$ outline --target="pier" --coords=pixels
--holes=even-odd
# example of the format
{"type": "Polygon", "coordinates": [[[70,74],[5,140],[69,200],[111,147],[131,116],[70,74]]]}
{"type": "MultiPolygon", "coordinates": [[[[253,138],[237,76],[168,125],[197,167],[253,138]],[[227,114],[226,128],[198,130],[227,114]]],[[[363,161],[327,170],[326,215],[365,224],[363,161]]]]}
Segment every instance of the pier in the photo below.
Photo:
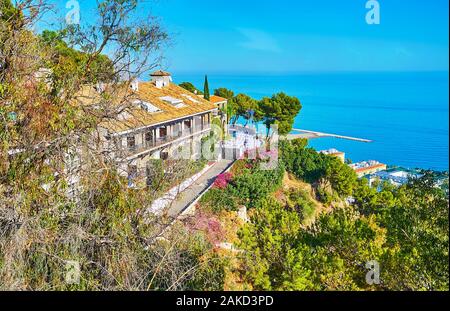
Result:
{"type": "Polygon", "coordinates": [[[372,140],[361,138],[354,137],[335,134],[320,132],[301,129],[294,129],[291,131],[300,132],[300,134],[289,134],[286,136],[288,140],[291,140],[299,138],[312,139],[324,137],[332,137],[336,138],[341,139],[351,140],[360,142],[369,143],[373,142],[372,140]]]}

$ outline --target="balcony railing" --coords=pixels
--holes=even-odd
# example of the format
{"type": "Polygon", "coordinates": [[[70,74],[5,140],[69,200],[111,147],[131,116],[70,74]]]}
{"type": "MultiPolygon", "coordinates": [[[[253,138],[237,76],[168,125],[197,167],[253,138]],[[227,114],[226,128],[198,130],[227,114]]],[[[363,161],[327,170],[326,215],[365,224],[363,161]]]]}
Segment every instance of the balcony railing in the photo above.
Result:
{"type": "Polygon", "coordinates": [[[133,146],[128,146],[126,149],[126,155],[128,156],[146,151],[169,143],[185,137],[193,136],[202,132],[203,131],[211,129],[211,124],[203,124],[205,125],[200,125],[193,128],[186,129],[186,127],[183,131],[179,131],[157,138],[155,138],[151,141],[146,141],[142,144],[137,144],[133,146]]]}

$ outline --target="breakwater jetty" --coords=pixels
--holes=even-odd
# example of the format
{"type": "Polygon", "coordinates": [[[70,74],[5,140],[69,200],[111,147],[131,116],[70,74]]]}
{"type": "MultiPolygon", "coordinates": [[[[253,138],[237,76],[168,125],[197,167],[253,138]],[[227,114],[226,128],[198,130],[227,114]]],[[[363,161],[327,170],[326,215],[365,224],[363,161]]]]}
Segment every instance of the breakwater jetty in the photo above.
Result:
{"type": "Polygon", "coordinates": [[[361,138],[354,137],[328,133],[313,131],[301,129],[294,129],[291,131],[298,132],[300,133],[298,134],[289,134],[285,137],[290,140],[300,138],[312,139],[324,137],[332,137],[342,139],[357,141],[366,143],[370,143],[373,142],[372,140],[361,138]]]}

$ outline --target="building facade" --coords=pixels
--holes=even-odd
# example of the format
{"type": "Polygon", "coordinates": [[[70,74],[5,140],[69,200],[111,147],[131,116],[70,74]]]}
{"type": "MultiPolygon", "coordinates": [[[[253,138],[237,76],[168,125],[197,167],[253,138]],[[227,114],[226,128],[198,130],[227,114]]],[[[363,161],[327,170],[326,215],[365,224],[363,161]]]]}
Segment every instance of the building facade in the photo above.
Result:
{"type": "Polygon", "coordinates": [[[337,150],[338,149],[331,148],[333,149],[323,150],[319,151],[319,153],[320,153],[332,156],[339,158],[342,162],[345,162],[345,153],[337,150]]]}
{"type": "Polygon", "coordinates": [[[365,161],[354,163],[349,165],[356,173],[359,178],[368,175],[373,174],[377,172],[384,171],[387,169],[387,165],[374,160],[368,160],[370,161],[365,161]]]}
{"type": "Polygon", "coordinates": [[[118,118],[111,120],[107,120],[99,124],[98,131],[105,152],[117,162],[119,174],[128,177],[130,185],[134,185],[135,180],[151,179],[148,169],[149,163],[155,159],[167,160],[172,158],[197,159],[201,156],[201,138],[211,135],[211,125],[213,118],[224,119],[218,113],[218,106],[184,89],[173,83],[170,73],[162,71],[157,71],[151,74],[151,80],[147,82],[133,81],[130,86],[131,91],[130,100],[131,104],[119,114],[118,118]]]}

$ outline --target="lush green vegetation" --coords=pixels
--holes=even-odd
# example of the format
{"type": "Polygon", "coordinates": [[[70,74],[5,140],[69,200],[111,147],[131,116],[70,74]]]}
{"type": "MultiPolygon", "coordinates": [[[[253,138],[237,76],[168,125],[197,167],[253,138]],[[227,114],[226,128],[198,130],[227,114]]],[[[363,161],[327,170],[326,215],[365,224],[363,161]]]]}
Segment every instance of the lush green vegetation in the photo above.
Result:
{"type": "Polygon", "coordinates": [[[234,122],[238,121],[237,120],[237,118],[242,117],[246,120],[246,123],[248,123],[255,112],[257,110],[257,106],[258,102],[249,96],[245,94],[239,93],[241,94],[238,94],[232,99],[231,104],[234,108],[236,116],[235,115],[234,122]]]}
{"type": "MultiPolygon", "coordinates": [[[[236,94],[231,90],[222,87],[214,90],[214,95],[222,97],[228,100],[226,111],[231,124],[236,124],[239,118],[244,118],[246,126],[250,122],[263,122],[267,129],[267,135],[269,137],[271,125],[277,125],[279,135],[287,135],[292,129],[294,119],[298,114],[302,107],[298,98],[289,96],[284,93],[275,94],[271,97],[265,97],[260,100],[257,100],[243,93],[236,94]]],[[[204,93],[200,92],[191,82],[182,82],[180,86],[191,92],[199,94],[205,94],[205,98],[209,100],[209,89],[207,76],[205,76],[204,93]]]]}
{"type": "Polygon", "coordinates": [[[385,184],[370,188],[365,179],[359,180],[345,168],[345,164],[332,157],[318,154],[306,148],[301,141],[291,143],[287,142],[282,145],[282,158],[286,168],[298,177],[319,186],[326,181],[333,192],[332,201],[341,200],[350,195],[354,196],[355,204],[342,206],[321,214],[311,226],[302,226],[304,214],[312,205],[302,198],[297,205],[304,209],[292,208],[292,204],[285,206],[269,197],[252,216],[252,223],[244,227],[240,234],[241,242],[239,247],[246,250],[241,272],[255,289],[270,290],[449,290],[448,273],[448,198],[444,191],[434,186],[433,178],[428,175],[398,188],[385,184]],[[381,283],[369,285],[366,281],[366,263],[373,260],[379,263],[381,271],[381,283]]]}
{"type": "Polygon", "coordinates": [[[288,209],[273,201],[269,201],[252,216],[252,225],[248,225],[240,232],[241,242],[240,247],[246,250],[242,268],[243,275],[252,285],[253,289],[268,290],[349,290],[371,288],[365,284],[365,263],[371,260],[380,259],[380,255],[386,250],[382,248],[383,230],[377,226],[372,218],[358,218],[355,212],[350,209],[338,209],[329,214],[322,214],[312,227],[306,229],[302,227],[300,215],[297,211],[288,209]]]}
{"type": "Polygon", "coordinates": [[[259,165],[260,161],[240,160],[241,171],[228,184],[226,188],[222,189],[214,188],[204,195],[201,200],[202,205],[214,211],[227,210],[236,210],[240,205],[244,205],[250,208],[258,207],[264,199],[272,192],[281,186],[282,179],[285,169],[281,166],[274,170],[260,170],[259,165]]]}
{"type": "Polygon", "coordinates": [[[278,126],[278,133],[281,135],[286,135],[291,131],[294,120],[302,108],[300,101],[295,97],[289,96],[283,93],[274,94],[271,98],[265,97],[260,100],[256,100],[249,96],[242,93],[235,95],[233,91],[225,88],[219,88],[214,91],[214,94],[228,99],[227,113],[230,119],[232,124],[236,124],[239,118],[243,118],[246,122],[246,126],[251,121],[257,122],[262,121],[267,128],[267,135],[270,135],[270,128],[273,124],[278,126]]]}
{"type": "Polygon", "coordinates": [[[93,57],[89,54],[80,51],[68,46],[68,44],[63,40],[67,37],[67,33],[64,31],[59,32],[44,30],[40,36],[40,39],[43,43],[50,51],[50,58],[45,67],[52,69],[53,77],[53,81],[65,81],[64,77],[68,75],[79,75],[82,73],[85,75],[86,83],[109,82],[114,70],[112,61],[107,56],[100,54],[93,57]]]}
{"type": "Polygon", "coordinates": [[[224,111],[227,115],[228,119],[228,123],[229,122],[235,123],[237,120],[235,116],[236,116],[235,105],[231,102],[234,97],[234,92],[231,90],[224,88],[219,88],[214,90],[214,95],[222,97],[227,99],[228,101],[224,111]]]}
{"type": "Polygon", "coordinates": [[[266,97],[258,102],[258,109],[257,118],[262,120],[267,128],[267,135],[269,135],[271,126],[275,124],[278,128],[279,135],[287,135],[292,129],[294,119],[298,114],[302,107],[299,100],[295,97],[288,96],[284,93],[278,93],[269,98],[266,97]]]}
{"type": "Polygon", "coordinates": [[[337,158],[321,154],[307,148],[303,140],[281,142],[280,148],[282,164],[277,172],[261,171],[255,161],[243,160],[238,161],[232,171],[234,176],[225,183],[225,187],[215,188],[208,192],[202,200],[201,207],[218,213],[223,210],[232,210],[243,205],[249,208],[250,222],[239,229],[236,247],[243,251],[235,267],[243,288],[262,290],[449,290],[448,273],[448,197],[442,189],[434,186],[433,176],[427,174],[423,177],[398,188],[386,183],[369,187],[366,179],[358,180],[353,172],[337,158]],[[282,175],[285,170],[312,186],[313,196],[306,189],[282,187],[282,175]],[[380,284],[366,282],[367,269],[366,264],[375,260],[380,266],[380,284]],[[351,205],[344,200],[351,195],[355,199],[351,205]],[[316,199],[322,202],[323,210],[317,210],[319,204],[316,199]]]}
{"type": "Polygon", "coordinates": [[[198,89],[190,82],[183,82],[179,84],[179,86],[187,90],[192,93],[200,95],[204,94],[198,89]]]}
{"type": "Polygon", "coordinates": [[[280,149],[281,159],[285,165],[287,170],[292,173],[298,178],[313,185],[317,191],[322,200],[329,203],[334,197],[346,197],[352,195],[354,189],[357,183],[357,177],[353,170],[347,165],[335,157],[328,156],[324,154],[318,153],[313,148],[306,148],[307,140],[300,140],[291,141],[280,141],[280,149]]]}
{"type": "MultiPolygon", "coordinates": [[[[449,290],[449,198],[445,191],[435,186],[435,176],[426,172],[423,177],[397,188],[385,183],[369,187],[366,179],[358,180],[352,170],[339,160],[307,148],[304,140],[280,142],[280,164],[275,170],[262,170],[260,160],[237,160],[230,174],[225,176],[201,199],[199,208],[229,218],[220,220],[235,230],[232,240],[239,252],[219,251],[205,233],[177,223],[165,232],[168,219],[149,215],[147,209],[155,197],[149,189],[132,189],[127,186],[128,180],[118,174],[116,167],[98,155],[92,144],[92,132],[101,117],[94,111],[72,105],[74,98],[69,90],[76,91],[88,82],[108,81],[118,88],[121,74],[110,66],[128,57],[133,58],[139,51],[155,51],[166,37],[157,26],[141,25],[138,32],[125,21],[136,10],[136,1],[103,0],[99,16],[101,22],[119,20],[109,29],[92,27],[90,32],[44,32],[40,37],[31,33],[29,21],[7,0],[0,0],[0,53],[3,57],[0,72],[0,240],[0,290],[219,290],[238,283],[241,288],[263,290],[449,290]],[[63,163],[74,145],[85,151],[79,175],[81,187],[76,198],[68,196],[68,184],[63,163]],[[80,38],[98,39],[99,28],[104,40],[113,42],[119,59],[111,60],[101,56],[104,46],[84,43],[80,38]],[[30,77],[42,67],[51,67],[54,76],[52,89],[39,80],[30,82],[30,77]],[[366,279],[368,261],[378,261],[380,268],[380,284],[367,284],[366,279]],[[76,261],[80,266],[80,282],[67,282],[67,262],[76,261]],[[236,221],[233,215],[243,206],[247,207],[250,222],[236,221]],[[282,182],[287,175],[296,176],[297,187],[287,186],[282,182]],[[64,95],[54,91],[64,89],[64,95]]],[[[278,124],[283,133],[288,132],[301,106],[297,99],[280,93],[260,101],[225,89],[219,89],[214,93],[229,99],[231,111],[242,118],[262,120],[268,125],[278,124]]],[[[155,161],[154,176],[149,188],[158,193],[183,177],[182,172],[191,173],[201,168],[203,161],[191,167],[184,163],[155,161]]],[[[118,94],[103,94],[108,108],[110,99],[118,94]]],[[[115,118],[110,111],[106,118],[115,118]]]]}
{"type": "Polygon", "coordinates": [[[371,194],[381,198],[372,198],[371,208],[371,212],[362,213],[360,204],[336,209],[329,213],[322,214],[311,227],[302,228],[300,215],[297,211],[288,209],[273,201],[269,201],[252,216],[252,224],[245,227],[241,232],[241,248],[247,250],[242,268],[242,272],[255,289],[336,290],[378,289],[387,290],[448,290],[448,200],[439,189],[432,187],[422,179],[397,189],[385,189],[381,192],[371,194]],[[368,285],[365,280],[366,273],[365,264],[373,259],[379,263],[381,271],[379,285],[368,285]],[[394,202],[383,204],[378,203],[385,200],[388,192],[394,202]]]}
{"type": "Polygon", "coordinates": [[[214,95],[222,97],[227,99],[228,100],[232,100],[232,99],[234,96],[234,92],[231,90],[224,88],[219,88],[214,90],[214,95]]]}

